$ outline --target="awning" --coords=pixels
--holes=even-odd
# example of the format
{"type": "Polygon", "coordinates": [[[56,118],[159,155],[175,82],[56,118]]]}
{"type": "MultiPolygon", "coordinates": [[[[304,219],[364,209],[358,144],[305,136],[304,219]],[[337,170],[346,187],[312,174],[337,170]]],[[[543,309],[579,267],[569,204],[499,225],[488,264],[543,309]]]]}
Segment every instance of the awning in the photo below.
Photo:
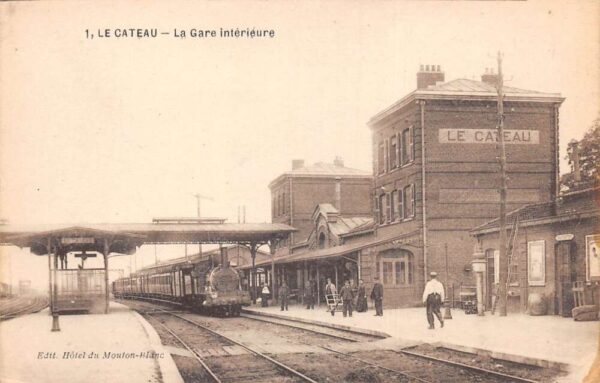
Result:
{"type": "Polygon", "coordinates": [[[271,223],[171,224],[153,223],[143,224],[125,223],[123,224],[49,225],[32,227],[22,227],[10,225],[0,225],[0,245],[13,245],[21,247],[31,247],[33,253],[41,255],[46,253],[46,245],[49,237],[58,246],[69,244],[69,251],[78,250],[97,251],[102,248],[101,240],[107,238],[112,242],[110,252],[130,253],[143,244],[193,244],[204,243],[213,244],[217,243],[226,244],[266,244],[271,241],[283,239],[296,229],[285,224],[271,223]],[[118,248],[116,243],[123,243],[118,248]]]}
{"type": "MultiPolygon", "coordinates": [[[[371,236],[352,243],[327,248],[301,252],[278,257],[274,260],[275,264],[284,264],[303,261],[314,260],[320,260],[347,255],[363,249],[394,241],[400,246],[405,245],[416,247],[421,247],[420,240],[416,244],[413,238],[420,238],[419,234],[421,230],[418,230],[407,233],[389,233],[385,235],[375,236],[371,236]]],[[[263,266],[271,264],[271,260],[267,261],[257,262],[255,266],[263,266]]],[[[247,269],[251,267],[246,266],[242,269],[247,269]]]]}

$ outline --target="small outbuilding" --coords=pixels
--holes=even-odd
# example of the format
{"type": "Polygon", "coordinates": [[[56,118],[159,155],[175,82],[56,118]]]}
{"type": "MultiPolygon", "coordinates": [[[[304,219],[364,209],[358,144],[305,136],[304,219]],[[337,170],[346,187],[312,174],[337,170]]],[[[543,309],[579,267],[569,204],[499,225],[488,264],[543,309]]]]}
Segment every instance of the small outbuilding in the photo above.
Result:
{"type": "MultiPolygon", "coordinates": [[[[510,212],[507,216],[507,238],[513,238],[514,247],[512,261],[509,257],[508,304],[508,312],[531,311],[530,302],[537,301],[543,308],[543,313],[566,316],[572,316],[574,306],[600,304],[600,187],[592,187],[564,193],[552,202],[529,205],[510,212]]],[[[483,273],[483,303],[486,310],[491,308],[499,277],[499,220],[494,220],[474,228],[471,232],[483,253],[485,267],[483,273]]]]}

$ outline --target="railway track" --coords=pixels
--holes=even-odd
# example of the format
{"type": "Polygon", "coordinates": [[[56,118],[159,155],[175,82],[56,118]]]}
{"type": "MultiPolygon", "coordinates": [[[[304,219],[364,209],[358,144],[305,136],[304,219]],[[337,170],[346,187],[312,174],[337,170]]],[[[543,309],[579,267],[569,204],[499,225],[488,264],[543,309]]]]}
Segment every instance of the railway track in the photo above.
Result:
{"type": "MultiPolygon", "coordinates": [[[[296,336],[293,342],[319,348],[323,350],[320,354],[311,354],[305,361],[301,358],[302,352],[282,354],[260,351],[252,346],[231,338],[209,326],[194,319],[187,318],[178,311],[174,312],[154,307],[143,314],[165,331],[191,354],[202,368],[207,379],[217,382],[271,381],[275,382],[282,381],[352,381],[348,376],[325,379],[323,372],[315,362],[327,360],[327,363],[348,363],[357,371],[367,371],[375,377],[385,374],[384,381],[430,383],[453,382],[523,382],[532,383],[540,381],[502,372],[494,371],[416,352],[411,350],[394,351],[390,350],[369,351],[359,357],[361,353],[340,349],[303,340],[307,336],[296,336]],[[246,359],[238,365],[235,361],[223,365],[222,360],[232,358],[232,354],[223,359],[211,354],[213,340],[199,339],[190,326],[221,340],[217,347],[237,347],[246,351],[246,359]],[[173,328],[173,324],[158,321],[159,316],[167,316],[187,324],[188,328],[173,328]],[[262,362],[248,361],[248,355],[262,359],[262,362]],[[249,365],[258,367],[248,370],[249,365]]],[[[314,325],[288,323],[270,318],[259,318],[242,314],[241,319],[250,319],[310,332],[319,335],[325,335],[333,341],[344,341],[349,343],[368,342],[365,338],[358,339],[356,334],[346,333],[314,325]]],[[[355,382],[372,380],[359,378],[355,382]]],[[[235,319],[225,319],[230,322],[235,319]]],[[[189,316],[195,314],[183,314],[189,316]]]]}
{"type": "Polygon", "coordinates": [[[491,376],[499,378],[504,379],[508,382],[537,383],[538,381],[512,375],[495,371],[490,370],[445,359],[434,357],[427,355],[411,351],[405,350],[399,351],[403,354],[432,361],[447,364],[456,367],[470,370],[481,374],[485,376],[491,376]]]}
{"type": "Polygon", "coordinates": [[[211,329],[198,322],[174,313],[165,311],[162,315],[169,315],[197,328],[204,330],[204,335],[199,336],[203,339],[199,339],[196,333],[193,340],[184,340],[182,335],[190,336],[190,332],[184,331],[180,328],[176,330],[162,322],[158,322],[162,327],[193,355],[205,371],[207,376],[214,382],[243,382],[250,381],[254,382],[261,381],[286,382],[305,382],[316,383],[318,382],[291,367],[278,361],[254,348],[248,346],[232,338],[211,329]],[[237,346],[248,352],[246,354],[234,355],[228,355],[226,364],[224,361],[225,357],[217,356],[208,357],[199,351],[191,342],[207,347],[207,345],[225,347],[237,346]],[[252,370],[235,368],[235,359],[242,359],[243,364],[253,366],[252,370]],[[254,356],[254,360],[249,361],[247,356],[254,356]],[[184,333],[178,335],[177,331],[184,333]]]}
{"type": "Polygon", "coordinates": [[[381,336],[362,333],[356,331],[325,327],[320,325],[303,323],[297,321],[279,318],[273,318],[245,313],[241,313],[240,317],[254,320],[293,328],[306,331],[325,336],[351,342],[365,342],[377,340],[382,338],[381,336]]]}
{"type": "Polygon", "coordinates": [[[46,298],[42,297],[35,297],[29,298],[18,298],[8,304],[0,306],[0,321],[8,320],[20,316],[40,311],[48,306],[48,302],[46,298]]]}

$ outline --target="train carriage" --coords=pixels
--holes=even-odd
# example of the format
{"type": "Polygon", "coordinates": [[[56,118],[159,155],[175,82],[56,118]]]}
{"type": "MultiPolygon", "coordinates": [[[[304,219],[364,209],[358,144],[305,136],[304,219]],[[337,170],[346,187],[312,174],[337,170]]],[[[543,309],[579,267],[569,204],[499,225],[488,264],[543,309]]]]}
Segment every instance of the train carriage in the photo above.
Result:
{"type": "Polygon", "coordinates": [[[122,278],[114,281],[112,285],[113,295],[118,298],[148,298],[180,304],[185,307],[195,310],[229,316],[238,316],[242,306],[249,305],[250,301],[249,293],[241,289],[240,277],[236,270],[226,264],[222,266],[205,259],[188,260],[178,259],[165,264],[145,268],[127,278],[122,278]]]}

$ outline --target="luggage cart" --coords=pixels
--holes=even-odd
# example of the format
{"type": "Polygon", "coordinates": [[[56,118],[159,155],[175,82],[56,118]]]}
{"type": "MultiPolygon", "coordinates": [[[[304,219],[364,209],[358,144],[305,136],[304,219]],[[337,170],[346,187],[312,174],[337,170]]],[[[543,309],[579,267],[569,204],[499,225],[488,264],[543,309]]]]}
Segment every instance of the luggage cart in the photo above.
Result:
{"type": "Polygon", "coordinates": [[[334,316],[336,310],[340,312],[343,311],[343,299],[336,293],[333,294],[327,294],[325,295],[327,304],[327,311],[330,311],[332,316],[334,316]]]}

